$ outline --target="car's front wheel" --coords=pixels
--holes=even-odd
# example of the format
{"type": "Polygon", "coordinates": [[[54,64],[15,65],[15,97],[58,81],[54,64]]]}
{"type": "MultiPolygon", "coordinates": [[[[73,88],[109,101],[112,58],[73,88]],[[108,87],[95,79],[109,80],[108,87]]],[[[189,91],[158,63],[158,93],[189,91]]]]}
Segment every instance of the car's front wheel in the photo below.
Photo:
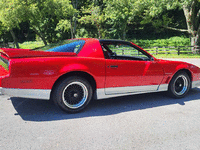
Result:
{"type": "Polygon", "coordinates": [[[64,80],[61,81],[56,87],[54,92],[53,93],[52,97],[55,104],[65,111],[71,113],[75,113],[80,111],[84,109],[89,103],[92,97],[92,88],[88,81],[80,77],[69,77],[64,80]]]}
{"type": "Polygon", "coordinates": [[[175,98],[180,98],[184,97],[187,94],[191,87],[191,81],[187,73],[182,71],[176,74],[175,75],[170,82],[168,89],[168,93],[171,94],[169,95],[175,98]]]}

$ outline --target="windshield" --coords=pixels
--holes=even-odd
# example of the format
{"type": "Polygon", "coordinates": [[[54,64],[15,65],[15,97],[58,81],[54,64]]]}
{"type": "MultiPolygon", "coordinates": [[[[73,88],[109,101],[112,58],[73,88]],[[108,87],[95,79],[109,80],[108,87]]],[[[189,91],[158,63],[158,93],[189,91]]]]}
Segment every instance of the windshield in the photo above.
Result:
{"type": "Polygon", "coordinates": [[[84,40],[79,40],[73,39],[75,40],[67,40],[52,44],[50,44],[41,48],[37,49],[40,50],[41,50],[49,52],[73,52],[78,54],[82,48],[85,42],[84,40]]]}

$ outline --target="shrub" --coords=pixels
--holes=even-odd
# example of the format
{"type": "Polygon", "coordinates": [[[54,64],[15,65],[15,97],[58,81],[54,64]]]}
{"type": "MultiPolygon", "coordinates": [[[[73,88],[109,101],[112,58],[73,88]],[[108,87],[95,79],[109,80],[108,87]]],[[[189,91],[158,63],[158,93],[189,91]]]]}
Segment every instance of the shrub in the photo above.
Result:
{"type": "Polygon", "coordinates": [[[137,45],[139,45],[141,47],[154,47],[158,46],[162,47],[167,46],[190,46],[190,39],[185,37],[180,37],[177,36],[173,37],[166,39],[149,40],[138,39],[130,40],[137,45]]]}

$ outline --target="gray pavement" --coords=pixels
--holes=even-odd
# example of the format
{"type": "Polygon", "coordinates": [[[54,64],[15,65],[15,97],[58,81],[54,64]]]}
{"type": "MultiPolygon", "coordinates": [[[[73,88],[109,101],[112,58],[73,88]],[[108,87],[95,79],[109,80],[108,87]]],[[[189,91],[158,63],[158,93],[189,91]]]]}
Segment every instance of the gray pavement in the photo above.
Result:
{"type": "MultiPolygon", "coordinates": [[[[130,150],[134,149],[139,150],[200,150],[200,87],[192,90],[189,93],[184,99],[174,99],[167,97],[166,92],[137,95],[115,98],[97,101],[92,101],[88,107],[83,112],[76,114],[67,114],[57,108],[49,101],[24,99],[22,98],[10,98],[4,95],[0,96],[0,150],[44,150],[48,149],[55,150],[63,149],[70,150],[130,150]]],[[[194,65],[197,60],[193,60],[194,65]]]]}

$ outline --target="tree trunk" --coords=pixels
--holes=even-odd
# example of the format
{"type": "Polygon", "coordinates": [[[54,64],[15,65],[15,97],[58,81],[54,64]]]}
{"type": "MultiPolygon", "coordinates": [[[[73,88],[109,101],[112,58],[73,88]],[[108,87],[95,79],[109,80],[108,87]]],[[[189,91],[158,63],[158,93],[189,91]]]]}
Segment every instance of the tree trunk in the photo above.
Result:
{"type": "Polygon", "coordinates": [[[75,39],[76,37],[76,33],[77,21],[77,17],[75,16],[76,17],[74,23],[74,27],[73,32],[75,39]]]}
{"type": "Polygon", "coordinates": [[[15,35],[14,31],[11,29],[10,32],[14,41],[16,47],[19,48],[19,46],[17,38],[15,35]]]}
{"type": "Polygon", "coordinates": [[[123,40],[125,40],[126,36],[126,32],[127,31],[123,30],[123,40]]]}
{"type": "Polygon", "coordinates": [[[98,38],[101,38],[101,28],[99,24],[98,24],[96,20],[96,26],[98,34],[98,38]]]}
{"type": "Polygon", "coordinates": [[[71,38],[73,39],[74,38],[73,34],[74,36],[73,31],[73,24],[72,17],[70,22],[71,26],[70,28],[71,34],[71,38]]]}
{"type": "Polygon", "coordinates": [[[194,54],[195,52],[196,54],[195,49],[194,45],[195,46],[196,37],[190,37],[191,44],[192,48],[191,46],[191,50],[194,54]]]}
{"type": "Polygon", "coordinates": [[[191,44],[192,48],[191,46],[191,50],[195,55],[199,49],[198,45],[199,46],[200,45],[200,41],[199,34],[198,32],[195,36],[191,35],[190,38],[191,44]]]}
{"type": "Polygon", "coordinates": [[[2,36],[3,40],[3,47],[8,48],[9,47],[8,42],[5,38],[5,35],[2,36]]]}
{"type": "MultiPolygon", "coordinates": [[[[70,20],[71,22],[71,29],[70,27],[71,34],[71,38],[76,38],[76,34],[77,20],[77,13],[76,13],[72,15],[70,20]]],[[[78,0],[73,0],[71,1],[73,8],[77,10],[78,4],[78,0]]]]}
{"type": "Polygon", "coordinates": [[[35,28],[33,26],[33,29],[35,32],[42,40],[46,47],[47,43],[47,42],[43,33],[39,31],[35,28]]]}
{"type": "Polygon", "coordinates": [[[197,46],[200,46],[200,37],[199,39],[200,33],[200,25],[199,28],[195,36],[193,37],[192,38],[191,42],[194,42],[190,44],[193,46],[195,46],[193,50],[193,51],[195,54],[199,51],[200,53],[200,47],[197,46]]]}
{"type": "Polygon", "coordinates": [[[126,36],[126,24],[124,24],[123,31],[123,40],[125,40],[126,36]]]}
{"type": "MultiPolygon", "coordinates": [[[[183,9],[186,20],[187,27],[188,31],[189,36],[190,34],[191,46],[198,46],[199,44],[199,38],[200,30],[200,26],[198,22],[199,18],[200,11],[199,9],[197,14],[195,13],[196,8],[197,0],[193,0],[191,3],[191,5],[183,5],[183,9]]],[[[193,47],[191,48],[192,52],[196,54],[197,52],[197,48],[195,47],[193,47]]]]}

